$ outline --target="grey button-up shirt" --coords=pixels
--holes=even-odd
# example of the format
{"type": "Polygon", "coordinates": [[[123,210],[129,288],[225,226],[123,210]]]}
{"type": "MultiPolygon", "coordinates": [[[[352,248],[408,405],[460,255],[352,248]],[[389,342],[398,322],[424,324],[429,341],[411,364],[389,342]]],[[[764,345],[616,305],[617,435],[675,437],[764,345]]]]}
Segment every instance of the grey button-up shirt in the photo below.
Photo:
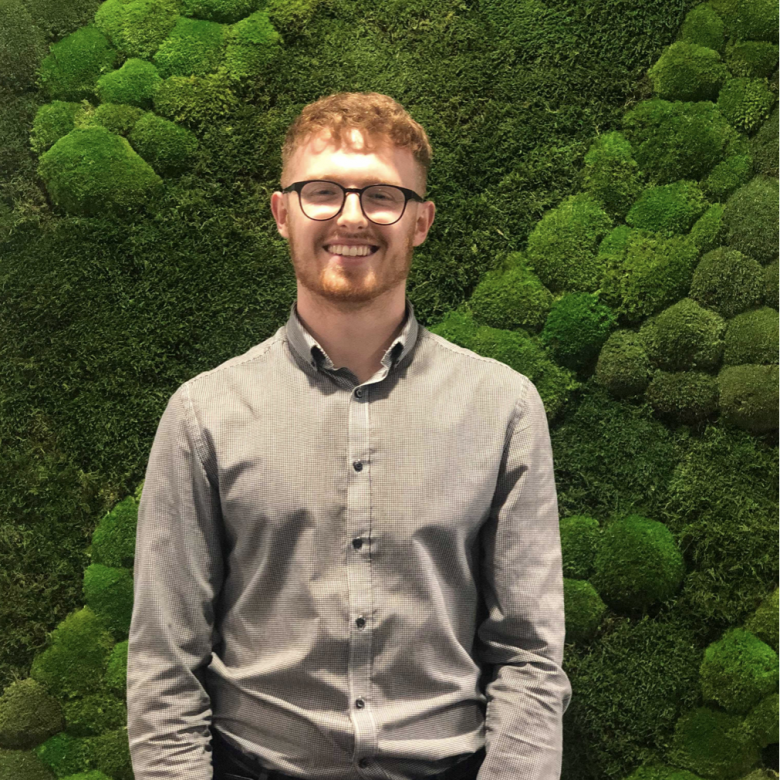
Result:
{"type": "Polygon", "coordinates": [[[362,385],[348,368],[337,368],[300,321],[294,302],[287,323],[267,340],[182,384],[169,400],[154,438],[139,508],[127,677],[128,736],[135,780],[212,780],[211,724],[226,740],[270,769],[310,780],[409,780],[439,773],[484,746],[487,752],[478,780],[554,780],[560,777],[563,715],[572,694],[562,663],[565,628],[558,509],[548,422],[535,384],[509,366],[456,345],[418,325],[408,296],[404,329],[383,356],[381,369],[362,385]]]}

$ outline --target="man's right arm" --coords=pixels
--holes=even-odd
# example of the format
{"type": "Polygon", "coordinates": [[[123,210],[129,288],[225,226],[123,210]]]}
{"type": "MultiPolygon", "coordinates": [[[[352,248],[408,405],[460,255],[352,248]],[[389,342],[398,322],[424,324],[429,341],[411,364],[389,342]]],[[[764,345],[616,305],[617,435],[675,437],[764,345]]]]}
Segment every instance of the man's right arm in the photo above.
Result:
{"type": "Polygon", "coordinates": [[[172,395],[161,419],[151,450],[139,509],[134,566],[134,598],[128,648],[127,683],[128,738],[135,780],[212,780],[210,743],[211,701],[204,685],[205,670],[211,660],[214,605],[222,586],[223,568],[220,539],[221,517],[213,463],[208,460],[186,382],[172,395]]]}

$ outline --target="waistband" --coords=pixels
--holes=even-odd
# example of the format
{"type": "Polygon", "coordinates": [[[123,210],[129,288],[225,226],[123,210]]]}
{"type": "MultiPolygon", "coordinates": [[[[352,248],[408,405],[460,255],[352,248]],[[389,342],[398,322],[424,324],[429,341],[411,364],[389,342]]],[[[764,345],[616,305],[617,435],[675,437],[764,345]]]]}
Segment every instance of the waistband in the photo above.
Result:
{"type": "MultiPolygon", "coordinates": [[[[213,749],[214,754],[221,751],[247,771],[249,780],[302,780],[300,778],[284,774],[278,771],[266,769],[253,757],[248,755],[232,745],[212,725],[211,729],[213,749]]],[[[486,754],[484,747],[440,773],[424,778],[424,780],[474,780],[486,754]]]]}

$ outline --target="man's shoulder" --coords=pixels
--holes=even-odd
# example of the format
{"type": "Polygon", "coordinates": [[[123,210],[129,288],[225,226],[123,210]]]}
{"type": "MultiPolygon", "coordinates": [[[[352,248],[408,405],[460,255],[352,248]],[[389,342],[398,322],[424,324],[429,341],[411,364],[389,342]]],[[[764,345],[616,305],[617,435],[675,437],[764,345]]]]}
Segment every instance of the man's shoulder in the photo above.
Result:
{"type": "Polygon", "coordinates": [[[506,363],[486,355],[482,355],[432,332],[425,328],[421,328],[420,337],[430,344],[435,353],[438,360],[451,363],[456,370],[466,376],[479,378],[480,382],[488,381],[497,383],[511,392],[517,392],[523,395],[527,393],[529,385],[534,385],[530,378],[506,363]]]}
{"type": "Polygon", "coordinates": [[[284,326],[275,332],[275,334],[264,341],[255,345],[243,353],[230,358],[212,368],[195,375],[180,386],[179,391],[184,388],[188,391],[196,390],[201,391],[217,387],[224,388],[226,384],[230,385],[239,375],[256,370],[273,359],[276,347],[282,344],[284,326]]]}

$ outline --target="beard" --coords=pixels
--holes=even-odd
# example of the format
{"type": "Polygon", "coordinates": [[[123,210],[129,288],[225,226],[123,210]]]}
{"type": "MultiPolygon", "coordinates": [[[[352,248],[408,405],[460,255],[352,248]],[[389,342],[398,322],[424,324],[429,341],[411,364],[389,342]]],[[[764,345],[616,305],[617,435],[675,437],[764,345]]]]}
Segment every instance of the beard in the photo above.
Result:
{"type": "Polygon", "coordinates": [[[352,305],[352,310],[363,308],[382,296],[404,284],[409,275],[413,256],[413,226],[399,245],[396,241],[394,252],[384,245],[373,255],[353,266],[343,265],[337,260],[328,255],[320,245],[301,247],[293,229],[290,233],[289,246],[291,260],[299,285],[305,288],[314,297],[326,303],[338,303],[341,310],[352,305]]]}

